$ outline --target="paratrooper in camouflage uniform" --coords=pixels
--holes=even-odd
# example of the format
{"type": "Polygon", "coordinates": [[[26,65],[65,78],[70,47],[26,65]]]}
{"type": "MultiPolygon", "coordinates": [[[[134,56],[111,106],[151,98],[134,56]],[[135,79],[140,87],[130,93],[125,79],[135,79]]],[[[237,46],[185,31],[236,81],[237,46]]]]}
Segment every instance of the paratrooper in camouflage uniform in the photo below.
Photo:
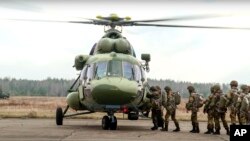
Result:
{"type": "Polygon", "coordinates": [[[210,105],[214,95],[214,86],[211,86],[210,90],[211,94],[210,94],[205,102],[205,104],[203,112],[204,114],[207,113],[207,120],[208,118],[207,125],[207,131],[203,134],[209,134],[214,133],[214,118],[212,106],[211,108],[210,105]]]}
{"type": "Polygon", "coordinates": [[[248,108],[247,121],[247,125],[250,125],[250,86],[248,86],[248,91],[249,89],[248,95],[247,93],[246,97],[248,100],[249,104],[248,108]]]}
{"type": "Polygon", "coordinates": [[[238,98],[238,83],[236,80],[232,80],[230,83],[231,90],[227,93],[226,97],[228,100],[227,104],[225,104],[229,107],[230,111],[230,115],[231,123],[232,125],[236,125],[236,116],[238,116],[238,120],[239,119],[239,115],[237,115],[236,111],[236,105],[238,98]]]}
{"type": "Polygon", "coordinates": [[[186,107],[187,111],[191,110],[192,114],[191,112],[191,117],[192,127],[193,127],[191,131],[189,132],[194,133],[198,133],[200,132],[199,128],[199,124],[197,118],[197,112],[199,111],[198,104],[200,104],[198,100],[199,99],[198,95],[195,91],[195,88],[192,86],[188,86],[187,89],[188,89],[190,96],[189,94],[189,99],[187,104],[186,102],[186,107]]]}
{"type": "Polygon", "coordinates": [[[163,122],[162,115],[161,100],[161,95],[159,91],[155,86],[151,86],[150,88],[150,92],[152,92],[146,96],[149,98],[150,98],[151,103],[152,107],[151,110],[152,114],[151,118],[152,116],[152,121],[154,126],[150,129],[155,130],[159,129],[158,128],[159,123],[159,119],[162,119],[163,122]]]}
{"type": "Polygon", "coordinates": [[[247,124],[248,114],[249,102],[247,96],[249,92],[248,86],[246,85],[241,85],[241,88],[242,92],[241,92],[236,105],[237,113],[239,116],[239,124],[241,125],[245,125],[247,124]]]}
{"type": "Polygon", "coordinates": [[[172,90],[169,86],[167,86],[163,89],[165,89],[166,95],[165,103],[163,103],[163,107],[164,106],[166,110],[165,121],[165,128],[161,131],[168,131],[169,117],[171,116],[172,121],[173,120],[176,127],[176,129],[172,131],[177,132],[181,131],[180,130],[179,124],[176,118],[176,110],[177,106],[176,105],[175,98],[174,94],[172,90]]]}
{"type": "Polygon", "coordinates": [[[214,85],[214,94],[211,104],[212,107],[215,107],[213,108],[214,110],[214,114],[215,130],[217,130],[213,133],[216,135],[219,135],[220,133],[220,128],[221,130],[220,124],[220,120],[219,122],[220,118],[226,131],[226,134],[229,135],[230,133],[228,124],[225,118],[226,116],[227,107],[226,104],[228,99],[223,94],[221,89],[219,85],[214,85]]]}

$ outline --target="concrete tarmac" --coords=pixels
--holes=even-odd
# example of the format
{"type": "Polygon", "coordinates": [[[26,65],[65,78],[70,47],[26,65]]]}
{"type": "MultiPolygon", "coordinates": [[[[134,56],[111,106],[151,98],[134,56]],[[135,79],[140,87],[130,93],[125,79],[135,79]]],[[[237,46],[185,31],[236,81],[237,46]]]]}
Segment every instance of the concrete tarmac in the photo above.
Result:
{"type": "Polygon", "coordinates": [[[229,136],[225,132],[223,126],[221,130],[221,135],[207,135],[203,133],[206,131],[206,122],[200,122],[201,133],[188,133],[191,128],[191,122],[181,121],[180,123],[181,131],[176,133],[171,131],[175,129],[174,125],[172,121],[170,121],[169,130],[168,132],[163,132],[159,130],[155,131],[151,131],[152,124],[151,120],[139,120],[135,121],[125,120],[118,120],[118,126],[117,130],[103,130],[101,127],[101,119],[64,119],[64,125],[60,126],[56,126],[55,119],[0,119],[0,141],[229,141],[229,136]]]}

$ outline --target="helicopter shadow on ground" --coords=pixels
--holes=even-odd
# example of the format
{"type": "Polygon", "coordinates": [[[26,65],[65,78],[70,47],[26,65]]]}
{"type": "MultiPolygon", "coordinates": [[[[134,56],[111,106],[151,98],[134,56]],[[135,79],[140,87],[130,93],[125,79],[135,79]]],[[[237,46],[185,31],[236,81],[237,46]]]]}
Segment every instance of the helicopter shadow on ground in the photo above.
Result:
{"type": "MultiPolygon", "coordinates": [[[[102,125],[84,125],[78,124],[80,125],[64,125],[60,127],[60,128],[72,130],[88,130],[88,131],[92,130],[99,131],[97,130],[102,131],[109,131],[107,130],[103,130],[101,126],[102,125]]],[[[118,125],[116,130],[111,130],[114,131],[124,131],[128,132],[141,131],[152,131],[149,129],[151,128],[147,126],[143,126],[129,125],[118,125]]]]}

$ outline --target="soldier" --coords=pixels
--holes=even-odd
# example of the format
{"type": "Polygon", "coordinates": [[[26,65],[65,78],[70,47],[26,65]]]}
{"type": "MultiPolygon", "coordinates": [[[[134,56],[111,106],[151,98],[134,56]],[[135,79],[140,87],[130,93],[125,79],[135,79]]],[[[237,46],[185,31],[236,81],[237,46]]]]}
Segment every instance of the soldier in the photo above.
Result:
{"type": "Polygon", "coordinates": [[[215,85],[214,88],[214,96],[212,100],[211,104],[214,105],[214,114],[215,130],[214,135],[219,135],[220,133],[220,128],[221,130],[220,124],[220,120],[219,122],[220,118],[226,131],[226,134],[230,136],[229,127],[225,118],[226,116],[227,107],[226,106],[227,99],[222,93],[222,91],[219,85],[215,85]]]}
{"type": "Polygon", "coordinates": [[[158,126],[163,128],[162,129],[164,128],[164,123],[163,114],[163,110],[162,103],[166,102],[165,101],[165,93],[161,90],[160,86],[156,85],[158,86],[155,86],[160,95],[160,99],[159,102],[160,100],[160,105],[161,115],[158,116],[158,126]]]}
{"type": "Polygon", "coordinates": [[[247,118],[247,125],[250,125],[250,86],[248,86],[248,91],[249,89],[248,95],[247,93],[246,97],[248,100],[249,104],[248,108],[248,112],[247,115],[248,113],[247,118]]]}
{"type": "Polygon", "coordinates": [[[236,105],[238,97],[238,83],[236,80],[232,80],[230,83],[231,90],[230,88],[230,90],[226,96],[228,100],[227,105],[229,107],[230,111],[230,115],[231,123],[232,125],[236,125],[236,114],[238,117],[239,120],[239,115],[237,115],[236,113],[236,105]]]}
{"type": "Polygon", "coordinates": [[[151,129],[152,130],[157,130],[158,128],[158,121],[159,121],[158,119],[162,118],[161,103],[160,98],[161,96],[159,92],[155,86],[151,86],[150,89],[150,94],[147,95],[147,97],[151,99],[150,100],[152,106],[151,111],[152,115],[151,118],[152,116],[152,121],[154,125],[151,129]]]}
{"type": "Polygon", "coordinates": [[[176,127],[176,129],[172,131],[177,132],[181,131],[180,130],[179,124],[177,120],[176,119],[175,114],[176,116],[176,101],[174,93],[173,93],[171,88],[168,86],[167,86],[163,89],[165,89],[166,95],[166,100],[164,104],[162,105],[166,108],[165,123],[165,128],[161,130],[164,131],[168,131],[169,117],[171,116],[172,121],[173,120],[176,127]]]}
{"type": "Polygon", "coordinates": [[[210,90],[211,94],[210,94],[205,102],[205,104],[203,112],[204,114],[207,113],[207,120],[208,118],[207,125],[207,131],[203,134],[209,134],[214,133],[214,122],[213,111],[212,107],[210,107],[211,102],[214,94],[214,86],[211,86],[210,90]]]}
{"type": "Polygon", "coordinates": [[[192,86],[188,86],[187,88],[189,92],[190,96],[189,97],[188,103],[186,103],[186,105],[187,113],[190,109],[192,113],[191,114],[191,120],[193,128],[190,132],[193,133],[198,133],[200,132],[199,128],[199,124],[197,118],[197,113],[200,107],[202,107],[203,103],[203,102],[201,103],[200,101],[201,97],[195,92],[195,88],[192,86]]]}
{"type": "Polygon", "coordinates": [[[242,92],[241,92],[236,105],[237,114],[239,115],[239,124],[242,125],[246,125],[247,123],[248,116],[248,112],[249,102],[247,97],[249,90],[248,91],[248,86],[246,85],[241,85],[241,88],[242,92]]]}

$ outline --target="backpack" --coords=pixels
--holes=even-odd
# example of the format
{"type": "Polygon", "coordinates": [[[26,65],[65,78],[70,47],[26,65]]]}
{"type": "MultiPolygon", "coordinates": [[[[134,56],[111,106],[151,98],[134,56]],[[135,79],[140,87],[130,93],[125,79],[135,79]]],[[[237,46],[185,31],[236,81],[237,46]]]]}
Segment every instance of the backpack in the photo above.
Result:
{"type": "Polygon", "coordinates": [[[201,108],[203,106],[204,102],[204,98],[201,94],[197,94],[196,92],[196,101],[197,103],[196,104],[197,108],[201,108]]]}
{"type": "Polygon", "coordinates": [[[178,92],[174,92],[175,100],[175,105],[179,105],[181,102],[181,97],[179,92],[177,91],[178,92]]]}

